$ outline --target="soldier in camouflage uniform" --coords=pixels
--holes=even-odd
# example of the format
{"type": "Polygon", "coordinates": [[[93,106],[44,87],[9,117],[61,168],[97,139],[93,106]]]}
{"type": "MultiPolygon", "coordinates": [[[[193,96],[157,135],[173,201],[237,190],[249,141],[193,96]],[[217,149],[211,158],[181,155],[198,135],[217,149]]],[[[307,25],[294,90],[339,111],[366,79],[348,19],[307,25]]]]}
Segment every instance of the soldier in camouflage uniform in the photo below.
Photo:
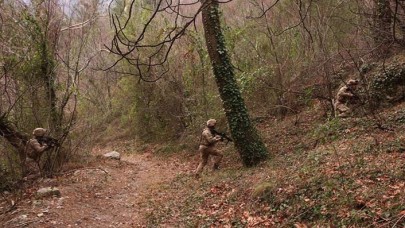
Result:
{"type": "Polygon", "coordinates": [[[46,129],[42,128],[35,128],[33,132],[33,138],[29,140],[27,144],[25,149],[26,159],[25,164],[23,164],[23,170],[24,174],[28,174],[33,172],[37,172],[39,167],[38,167],[40,159],[45,150],[49,148],[48,145],[44,144],[41,145],[38,140],[46,134],[46,129]]]}
{"type": "Polygon", "coordinates": [[[210,156],[211,155],[216,157],[213,168],[214,170],[219,168],[219,164],[222,159],[223,155],[215,148],[216,143],[220,141],[221,140],[221,136],[217,135],[215,135],[210,131],[215,129],[216,124],[216,120],[215,119],[211,119],[207,121],[207,126],[203,131],[201,137],[199,149],[200,157],[201,155],[201,160],[195,173],[197,177],[199,177],[205,166],[208,162],[208,160],[210,156]]]}
{"type": "Polygon", "coordinates": [[[350,116],[350,115],[352,111],[347,105],[352,101],[355,96],[354,92],[357,87],[358,83],[358,80],[356,80],[350,79],[346,84],[346,85],[340,88],[337,94],[336,99],[334,106],[335,110],[335,116],[344,118],[350,116]]]}

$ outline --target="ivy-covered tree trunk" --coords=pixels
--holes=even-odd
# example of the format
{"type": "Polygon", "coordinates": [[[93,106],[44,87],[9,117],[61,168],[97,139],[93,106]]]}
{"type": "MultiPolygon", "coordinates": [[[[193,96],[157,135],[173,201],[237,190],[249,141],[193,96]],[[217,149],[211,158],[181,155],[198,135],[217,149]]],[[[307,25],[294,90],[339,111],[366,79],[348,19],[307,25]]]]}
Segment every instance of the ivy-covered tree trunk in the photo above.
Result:
{"type": "Polygon", "coordinates": [[[235,146],[239,153],[245,166],[253,166],[266,159],[268,155],[267,150],[250,119],[245,104],[234,76],[234,72],[225,46],[225,42],[220,25],[220,19],[219,6],[217,0],[200,0],[203,5],[202,16],[204,30],[205,34],[206,44],[211,61],[218,88],[231,132],[235,142],[235,146]]]}
{"type": "Polygon", "coordinates": [[[53,131],[57,133],[61,130],[61,122],[60,117],[57,110],[57,101],[55,85],[55,80],[54,63],[54,59],[52,54],[48,47],[47,40],[42,38],[39,52],[41,55],[41,63],[40,68],[41,76],[44,82],[47,101],[47,106],[49,109],[50,121],[50,125],[53,131]]]}
{"type": "Polygon", "coordinates": [[[393,39],[392,34],[392,12],[390,6],[390,0],[374,0],[374,13],[373,24],[374,22],[373,31],[373,37],[375,45],[379,47],[380,53],[384,54],[388,50],[389,46],[393,39]]]}
{"type": "MultiPolygon", "coordinates": [[[[50,22],[50,18],[41,18],[40,16],[26,15],[26,20],[30,23],[32,31],[31,35],[35,50],[37,68],[35,78],[41,79],[43,89],[45,101],[44,108],[46,112],[41,118],[47,117],[49,126],[53,132],[60,133],[61,125],[61,117],[58,112],[56,91],[56,87],[55,83],[56,77],[54,69],[55,65],[55,60],[54,47],[57,39],[51,36],[58,36],[58,34],[51,34],[51,32],[58,33],[51,28],[50,22]]],[[[41,11],[39,7],[38,11],[41,11]]]]}

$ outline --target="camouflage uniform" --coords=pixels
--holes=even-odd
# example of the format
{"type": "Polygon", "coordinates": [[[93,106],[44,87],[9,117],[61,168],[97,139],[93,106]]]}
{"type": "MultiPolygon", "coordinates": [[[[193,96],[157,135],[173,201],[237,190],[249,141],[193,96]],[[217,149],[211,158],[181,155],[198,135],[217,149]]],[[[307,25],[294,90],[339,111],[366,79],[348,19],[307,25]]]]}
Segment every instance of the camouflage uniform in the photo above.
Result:
{"type": "Polygon", "coordinates": [[[25,150],[26,157],[25,164],[23,164],[23,168],[24,172],[29,172],[29,173],[38,171],[38,164],[41,157],[43,153],[48,147],[46,144],[42,145],[38,142],[38,138],[44,136],[46,132],[46,129],[42,128],[38,128],[34,129],[33,134],[34,138],[30,139],[27,144],[25,150]]]}
{"type": "Polygon", "coordinates": [[[356,80],[349,80],[346,84],[346,85],[340,88],[337,94],[336,99],[334,106],[335,110],[335,115],[338,117],[347,117],[351,114],[351,110],[347,105],[354,96],[353,92],[357,85],[358,85],[358,81],[356,80]]]}
{"type": "Polygon", "coordinates": [[[199,149],[199,152],[201,157],[201,161],[198,166],[196,170],[196,175],[199,176],[205,166],[208,162],[209,156],[211,155],[216,157],[213,168],[218,169],[220,161],[221,161],[223,156],[215,147],[216,143],[221,140],[221,136],[217,135],[215,136],[212,134],[210,129],[214,129],[216,124],[216,120],[212,119],[211,119],[207,121],[207,126],[203,131],[201,137],[199,149]]]}

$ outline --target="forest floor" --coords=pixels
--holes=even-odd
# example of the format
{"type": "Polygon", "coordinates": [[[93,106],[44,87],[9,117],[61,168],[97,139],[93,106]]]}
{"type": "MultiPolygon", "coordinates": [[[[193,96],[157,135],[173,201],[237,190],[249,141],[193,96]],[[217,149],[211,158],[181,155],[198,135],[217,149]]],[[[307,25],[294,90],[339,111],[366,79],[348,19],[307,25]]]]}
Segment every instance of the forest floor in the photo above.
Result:
{"type": "Polygon", "coordinates": [[[162,197],[158,195],[154,196],[149,194],[151,189],[157,189],[162,183],[169,182],[177,176],[189,172],[191,168],[188,163],[184,164],[175,158],[165,158],[154,156],[149,150],[144,153],[124,154],[120,160],[108,159],[101,156],[100,152],[108,152],[107,147],[102,150],[94,149],[94,159],[84,167],[71,170],[55,179],[39,179],[23,192],[19,194],[9,196],[9,202],[3,201],[2,207],[11,206],[11,201],[18,202],[13,210],[1,218],[0,227],[140,227],[145,226],[145,216],[152,210],[147,203],[150,197],[162,197]],[[62,196],[39,199],[34,198],[36,190],[45,187],[57,187],[60,191],[62,196]]]}
{"type": "Polygon", "coordinates": [[[53,179],[39,179],[18,193],[3,193],[0,209],[3,211],[15,204],[8,212],[0,215],[0,227],[310,227],[341,226],[360,227],[405,227],[405,102],[384,111],[373,117],[369,116],[343,119],[322,120],[319,110],[312,109],[283,120],[267,119],[257,124],[271,153],[271,159],[253,168],[244,168],[231,144],[220,146],[225,155],[220,171],[211,171],[208,166],[199,180],[192,175],[199,159],[196,149],[164,153],[172,149],[150,145],[139,148],[129,142],[117,142],[117,144],[93,149],[90,161],[83,167],[72,169],[53,179]],[[35,200],[36,189],[55,185],[60,190],[61,196],[35,200]],[[124,151],[121,161],[102,158],[102,154],[111,150],[124,151]]]}

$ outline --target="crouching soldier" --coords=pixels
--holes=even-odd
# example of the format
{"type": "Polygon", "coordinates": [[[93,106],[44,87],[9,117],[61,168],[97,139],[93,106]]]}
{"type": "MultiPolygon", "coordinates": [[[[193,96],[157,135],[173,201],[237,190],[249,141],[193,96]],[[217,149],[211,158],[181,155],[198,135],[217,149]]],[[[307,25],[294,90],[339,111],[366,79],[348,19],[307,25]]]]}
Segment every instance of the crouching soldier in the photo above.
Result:
{"type": "Polygon", "coordinates": [[[25,149],[26,159],[25,164],[23,164],[23,169],[24,175],[35,173],[40,171],[39,169],[39,165],[40,159],[42,155],[49,147],[48,145],[44,143],[40,144],[41,138],[43,138],[44,137],[46,133],[46,129],[42,128],[35,128],[33,132],[33,138],[30,139],[27,144],[25,149]]]}
{"type": "Polygon", "coordinates": [[[354,91],[356,90],[358,84],[358,80],[356,80],[350,79],[346,84],[346,85],[340,88],[337,94],[336,99],[334,106],[335,112],[335,116],[344,118],[350,116],[350,115],[352,111],[348,106],[353,100],[355,97],[354,91]]]}
{"type": "Polygon", "coordinates": [[[215,131],[216,121],[215,119],[211,119],[207,121],[206,127],[203,131],[201,137],[199,149],[200,157],[201,155],[201,160],[195,172],[196,177],[199,177],[204,168],[208,162],[210,155],[216,157],[213,168],[214,170],[219,168],[219,165],[221,161],[223,156],[215,147],[216,143],[220,141],[222,137],[220,135],[216,135],[211,131],[215,131]]]}

